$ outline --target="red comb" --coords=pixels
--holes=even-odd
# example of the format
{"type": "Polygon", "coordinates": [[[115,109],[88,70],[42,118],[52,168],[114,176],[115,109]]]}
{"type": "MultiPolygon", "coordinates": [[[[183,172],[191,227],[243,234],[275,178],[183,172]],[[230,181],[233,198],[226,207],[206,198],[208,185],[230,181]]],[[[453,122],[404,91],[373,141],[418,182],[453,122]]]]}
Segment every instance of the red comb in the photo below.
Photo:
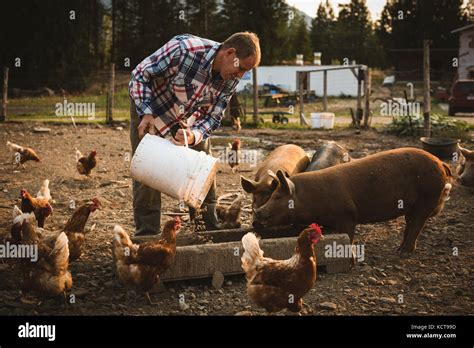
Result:
{"type": "Polygon", "coordinates": [[[322,232],[321,228],[318,224],[314,223],[310,225],[310,228],[314,229],[318,234],[322,234],[322,232]]]}

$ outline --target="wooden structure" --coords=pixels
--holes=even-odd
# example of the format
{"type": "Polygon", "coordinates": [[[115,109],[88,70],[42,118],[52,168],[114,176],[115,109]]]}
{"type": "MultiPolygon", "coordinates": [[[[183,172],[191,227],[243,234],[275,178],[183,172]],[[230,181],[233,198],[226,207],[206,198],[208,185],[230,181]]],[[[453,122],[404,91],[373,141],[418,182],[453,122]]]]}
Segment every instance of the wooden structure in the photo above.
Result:
{"type": "MultiPolygon", "coordinates": [[[[368,67],[364,65],[346,65],[348,66],[328,67],[313,70],[297,71],[297,79],[299,88],[300,108],[300,116],[301,124],[308,124],[308,122],[304,116],[304,106],[303,99],[304,93],[310,89],[309,82],[309,74],[314,73],[322,72],[324,77],[323,84],[323,111],[327,111],[328,107],[327,96],[327,71],[349,69],[357,79],[357,105],[355,118],[356,122],[359,127],[363,117],[362,100],[362,81],[369,80],[370,73],[368,71],[368,67]]],[[[365,84],[365,117],[364,126],[368,127],[368,121],[370,113],[370,105],[369,101],[370,91],[369,83],[365,84]]]]}
{"type": "Polygon", "coordinates": [[[6,119],[7,113],[8,93],[8,77],[9,69],[8,67],[4,67],[3,82],[3,89],[2,106],[2,110],[0,116],[0,122],[4,122],[6,119]]]}
{"type": "Polygon", "coordinates": [[[113,104],[114,96],[115,74],[115,64],[111,63],[110,67],[109,82],[109,87],[107,96],[106,113],[106,123],[110,125],[113,121],[113,104]]]}
{"type": "Polygon", "coordinates": [[[424,102],[423,106],[424,110],[423,114],[424,116],[424,137],[431,137],[430,111],[431,107],[430,90],[430,47],[431,41],[427,40],[424,40],[424,44],[423,48],[424,52],[423,59],[424,84],[424,102]]]}
{"type": "MultiPolygon", "coordinates": [[[[392,56],[395,69],[395,76],[397,81],[423,81],[423,48],[419,47],[420,48],[409,48],[387,49],[388,53],[392,56]]],[[[430,51],[431,80],[440,81],[451,82],[455,73],[455,69],[453,69],[453,58],[458,56],[458,50],[454,48],[435,48],[430,51]]]]}

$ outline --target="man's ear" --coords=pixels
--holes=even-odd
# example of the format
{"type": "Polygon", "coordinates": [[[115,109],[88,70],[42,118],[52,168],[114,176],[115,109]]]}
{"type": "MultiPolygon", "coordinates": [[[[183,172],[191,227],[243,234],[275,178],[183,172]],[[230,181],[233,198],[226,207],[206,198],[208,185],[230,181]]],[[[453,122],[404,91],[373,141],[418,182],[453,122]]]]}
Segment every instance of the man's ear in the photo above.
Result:
{"type": "Polygon", "coordinates": [[[236,49],[233,47],[229,47],[231,48],[228,48],[224,51],[227,56],[229,56],[233,54],[236,54],[236,49]]]}
{"type": "Polygon", "coordinates": [[[282,170],[278,170],[276,175],[279,181],[281,187],[283,191],[291,196],[294,194],[295,190],[295,186],[293,182],[288,178],[287,178],[282,170]]]}
{"type": "Polygon", "coordinates": [[[256,190],[257,184],[258,183],[254,181],[246,178],[243,176],[241,176],[241,185],[244,191],[248,193],[252,193],[256,190]]]}

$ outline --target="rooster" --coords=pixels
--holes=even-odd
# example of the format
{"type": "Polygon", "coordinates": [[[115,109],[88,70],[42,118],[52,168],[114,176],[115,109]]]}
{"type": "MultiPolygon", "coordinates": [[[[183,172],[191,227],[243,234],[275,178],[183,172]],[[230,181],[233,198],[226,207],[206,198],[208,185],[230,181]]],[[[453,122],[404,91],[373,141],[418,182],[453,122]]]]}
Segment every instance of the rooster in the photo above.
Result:
{"type": "Polygon", "coordinates": [[[36,198],[32,197],[30,193],[26,189],[22,189],[20,194],[21,202],[21,212],[26,213],[34,212],[36,218],[38,223],[38,227],[43,228],[46,218],[52,214],[53,210],[52,206],[50,204],[47,199],[43,198],[36,198]]]}
{"type": "Polygon", "coordinates": [[[151,241],[140,244],[133,244],[128,235],[121,226],[116,225],[114,229],[113,253],[116,265],[116,270],[119,278],[124,285],[144,291],[149,303],[153,304],[148,293],[158,281],[160,275],[168,269],[174,261],[176,253],[176,235],[179,231],[181,227],[181,221],[179,217],[176,218],[167,222],[164,227],[161,235],[161,239],[157,241],[151,241]]]}
{"type": "Polygon", "coordinates": [[[69,242],[69,261],[71,262],[77,260],[82,254],[83,250],[83,246],[85,238],[85,226],[88,220],[90,214],[100,208],[101,204],[97,198],[93,198],[92,201],[85,204],[79,207],[75,210],[73,214],[67,222],[63,230],[66,234],[69,242]]]}
{"type": "Polygon", "coordinates": [[[83,156],[81,152],[77,149],[76,150],[76,160],[77,164],[76,165],[78,172],[82,175],[84,175],[89,176],[93,168],[95,168],[97,164],[97,160],[96,156],[97,154],[96,150],[91,151],[88,156],[83,156]]]}
{"type": "Polygon", "coordinates": [[[45,179],[42,183],[41,187],[36,196],[36,198],[39,198],[47,200],[49,202],[50,202],[52,198],[50,192],[49,185],[50,181],[47,179],[45,179]]]}
{"type": "Polygon", "coordinates": [[[295,253],[290,259],[284,260],[275,260],[263,257],[263,251],[260,249],[258,240],[255,234],[249,233],[243,236],[242,241],[244,252],[242,259],[242,267],[246,274],[247,284],[247,292],[250,298],[258,305],[270,312],[276,312],[286,308],[291,311],[296,312],[301,311],[303,304],[302,298],[314,285],[316,278],[316,256],[314,250],[314,245],[320,240],[322,236],[320,227],[316,224],[312,224],[301,232],[297,240],[297,245],[295,249],[295,253]]]}
{"type": "Polygon", "coordinates": [[[9,141],[8,140],[6,144],[14,153],[13,163],[17,164],[18,168],[21,165],[24,169],[24,163],[31,160],[38,162],[40,162],[41,161],[39,157],[33,149],[15,144],[9,141]]]}
{"type": "Polygon", "coordinates": [[[231,204],[228,208],[220,204],[216,205],[216,212],[219,219],[222,223],[222,227],[227,229],[236,228],[241,228],[241,223],[240,219],[242,202],[244,197],[240,194],[231,204]]]}
{"type": "Polygon", "coordinates": [[[241,152],[240,150],[241,146],[241,142],[240,139],[235,139],[233,143],[228,143],[227,150],[228,148],[227,157],[228,163],[232,170],[232,173],[235,173],[235,171],[240,163],[241,152]]]}

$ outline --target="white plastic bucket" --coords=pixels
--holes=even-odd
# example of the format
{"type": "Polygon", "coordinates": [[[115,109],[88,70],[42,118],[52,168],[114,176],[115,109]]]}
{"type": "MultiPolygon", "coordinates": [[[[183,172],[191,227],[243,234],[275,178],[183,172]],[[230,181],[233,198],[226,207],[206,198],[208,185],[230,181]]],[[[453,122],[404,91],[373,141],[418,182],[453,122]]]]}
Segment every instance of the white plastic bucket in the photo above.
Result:
{"type": "Polygon", "coordinates": [[[313,129],[316,128],[321,128],[330,129],[334,128],[335,118],[335,113],[323,112],[321,113],[311,113],[311,125],[313,129]]]}
{"type": "Polygon", "coordinates": [[[146,134],[139,144],[131,161],[131,175],[133,179],[174,198],[178,199],[195,208],[200,207],[212,184],[217,171],[217,159],[201,151],[199,152],[191,149],[185,146],[179,146],[175,145],[170,141],[157,136],[146,134]]]}

